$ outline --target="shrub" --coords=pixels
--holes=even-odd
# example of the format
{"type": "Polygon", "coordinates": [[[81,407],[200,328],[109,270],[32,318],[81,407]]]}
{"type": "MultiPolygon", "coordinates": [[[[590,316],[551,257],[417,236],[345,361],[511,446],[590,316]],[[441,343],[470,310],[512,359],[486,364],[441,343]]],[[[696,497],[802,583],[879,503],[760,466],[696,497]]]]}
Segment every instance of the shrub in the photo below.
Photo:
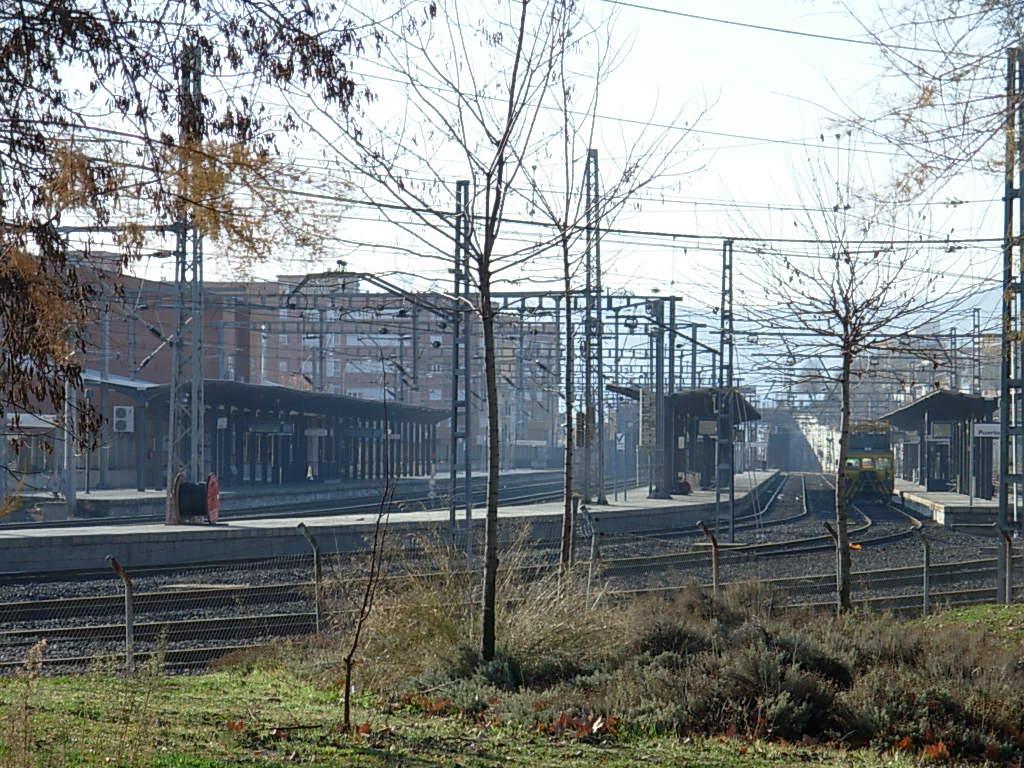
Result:
{"type": "Polygon", "coordinates": [[[499,652],[493,662],[481,662],[475,639],[478,624],[477,575],[462,570],[461,554],[439,550],[434,574],[389,581],[373,614],[361,672],[362,684],[380,692],[427,692],[429,705],[488,720],[504,720],[531,728],[567,717],[613,716],[621,720],[618,733],[673,730],[683,733],[736,733],[793,740],[805,738],[915,750],[929,756],[1019,758],[1024,744],[1024,666],[1018,652],[967,628],[943,627],[857,613],[842,616],[774,613],[774,596],[753,584],[725,591],[719,600],[693,583],[674,596],[617,602],[602,599],[598,608],[586,600],[583,580],[516,571],[527,550],[514,548],[503,555],[498,620],[499,652]]]}

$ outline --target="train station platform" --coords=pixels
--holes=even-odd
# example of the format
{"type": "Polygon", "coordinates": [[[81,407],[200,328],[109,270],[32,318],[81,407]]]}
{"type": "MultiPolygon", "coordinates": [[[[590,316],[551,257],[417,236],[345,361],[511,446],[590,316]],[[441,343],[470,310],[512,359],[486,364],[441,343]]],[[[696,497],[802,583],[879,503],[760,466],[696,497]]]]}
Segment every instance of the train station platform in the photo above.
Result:
{"type": "Polygon", "coordinates": [[[939,524],[951,527],[981,527],[995,525],[998,506],[998,501],[978,498],[952,492],[934,491],[927,491],[921,485],[897,478],[894,485],[894,495],[904,500],[909,509],[929,517],[939,524]]]}
{"type": "MultiPolygon", "coordinates": [[[[54,570],[103,568],[108,554],[127,567],[199,564],[309,554],[310,546],[297,527],[302,522],[316,538],[322,552],[356,553],[365,550],[367,540],[374,534],[374,515],[296,516],[228,521],[214,525],[168,526],[154,523],[14,529],[0,529],[0,573],[34,573],[54,570]]],[[[716,497],[712,490],[664,499],[646,499],[646,487],[629,490],[628,499],[588,507],[598,531],[609,533],[645,533],[691,527],[698,520],[713,521],[716,497]]],[[[529,523],[531,539],[542,541],[557,540],[561,532],[562,501],[503,506],[498,513],[511,535],[516,522],[529,523]]],[[[388,523],[392,544],[425,535],[443,536],[449,528],[448,509],[393,512],[388,523]]],[[[735,477],[736,514],[746,513],[753,505],[755,488],[762,502],[767,500],[769,482],[777,472],[751,472],[735,477]]],[[[472,527],[477,536],[483,529],[483,508],[473,510],[472,527]]],[[[458,510],[459,526],[464,526],[465,508],[458,510]]],[[[728,498],[721,507],[728,516],[728,498]]]]}
{"type": "MultiPolygon", "coordinates": [[[[52,494],[31,493],[19,496],[19,507],[6,519],[12,522],[94,520],[98,518],[114,518],[163,517],[166,503],[165,490],[105,489],[78,492],[75,515],[69,516],[64,499],[54,499],[52,494]]],[[[380,490],[381,482],[378,478],[352,481],[296,483],[227,489],[221,489],[221,511],[229,516],[231,512],[280,509],[337,503],[370,498],[380,490]]],[[[395,479],[397,499],[421,498],[448,493],[449,474],[445,471],[429,476],[409,476],[395,479]]],[[[502,472],[503,487],[512,487],[554,483],[562,476],[561,470],[509,469],[502,472]]],[[[486,472],[473,472],[472,483],[475,491],[483,490],[486,482],[486,472]]],[[[464,478],[459,475],[460,488],[464,478]]]]}

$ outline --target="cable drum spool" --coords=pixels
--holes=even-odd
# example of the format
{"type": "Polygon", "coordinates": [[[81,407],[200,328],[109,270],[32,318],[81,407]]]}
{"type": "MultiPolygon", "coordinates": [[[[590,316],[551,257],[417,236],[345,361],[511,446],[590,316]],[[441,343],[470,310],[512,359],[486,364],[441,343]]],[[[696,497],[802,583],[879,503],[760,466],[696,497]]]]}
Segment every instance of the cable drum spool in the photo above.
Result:
{"type": "Polygon", "coordinates": [[[179,513],[182,519],[198,517],[207,518],[207,487],[206,483],[181,482],[178,491],[178,505],[179,513]]]}

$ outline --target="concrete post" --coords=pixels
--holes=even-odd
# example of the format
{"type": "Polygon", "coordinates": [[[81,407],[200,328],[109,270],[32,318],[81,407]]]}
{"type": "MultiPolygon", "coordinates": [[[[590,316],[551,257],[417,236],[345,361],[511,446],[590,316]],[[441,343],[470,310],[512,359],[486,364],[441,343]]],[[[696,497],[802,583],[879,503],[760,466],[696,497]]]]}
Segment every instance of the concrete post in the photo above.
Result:
{"type": "Polygon", "coordinates": [[[300,522],[297,526],[300,533],[304,536],[311,546],[313,558],[314,614],[315,612],[315,630],[317,634],[320,634],[322,626],[322,569],[319,545],[314,536],[310,533],[305,524],[300,522]]]}
{"type": "Polygon", "coordinates": [[[916,532],[921,541],[923,549],[923,558],[922,563],[923,571],[922,590],[922,616],[928,616],[930,608],[930,544],[921,529],[917,529],[916,532]]]}
{"type": "Polygon", "coordinates": [[[713,595],[717,598],[719,591],[720,565],[719,543],[714,533],[702,521],[698,521],[697,525],[704,533],[711,543],[712,563],[712,585],[713,595]]]}
{"type": "Polygon", "coordinates": [[[99,389],[99,410],[101,419],[99,437],[99,474],[97,488],[104,489],[109,487],[110,442],[112,438],[112,429],[109,404],[108,387],[110,358],[110,322],[108,309],[104,307],[101,318],[101,381],[99,389]]]}
{"type": "Polygon", "coordinates": [[[65,383],[65,397],[63,433],[63,492],[66,504],[68,517],[73,516],[76,510],[75,442],[76,398],[76,391],[69,383],[65,383]]]}
{"type": "Polygon", "coordinates": [[[127,675],[132,675],[135,669],[134,650],[134,619],[133,586],[130,576],[112,555],[108,555],[105,559],[115,572],[122,580],[125,590],[125,646],[127,675]]]}

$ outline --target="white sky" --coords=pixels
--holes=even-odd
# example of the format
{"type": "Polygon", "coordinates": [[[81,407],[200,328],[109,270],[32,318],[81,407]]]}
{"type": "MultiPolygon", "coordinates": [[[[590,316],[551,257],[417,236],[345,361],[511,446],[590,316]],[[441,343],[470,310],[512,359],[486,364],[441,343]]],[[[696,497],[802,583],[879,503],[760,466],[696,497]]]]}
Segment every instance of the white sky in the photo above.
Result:
{"type": "MultiPolygon", "coordinates": [[[[839,3],[807,0],[636,0],[636,4],[722,20],[707,21],[601,0],[586,0],[584,7],[592,21],[614,16],[615,36],[624,51],[622,63],[603,87],[598,111],[602,116],[597,144],[605,169],[635,137],[637,121],[661,125],[694,119],[708,106],[675,165],[690,172],[657,183],[621,214],[614,227],[679,234],[654,238],[608,234],[602,246],[606,287],[640,293],[678,294],[691,311],[686,318],[710,323],[720,284],[720,236],[801,237],[807,232],[795,227],[793,208],[814,204],[814,193],[807,183],[809,160],[853,170],[859,184],[882,183],[892,163],[891,148],[867,136],[835,136],[834,116],[874,112],[877,94],[900,84],[885,81],[875,47],[725,24],[732,21],[837,37],[867,39],[857,21],[839,3]]],[[[960,178],[938,198],[907,209],[908,237],[999,237],[1001,233],[1001,177],[960,178]],[[951,197],[978,202],[953,207],[941,203],[951,197]]],[[[340,236],[366,244],[338,249],[350,269],[360,271],[413,271],[446,281],[444,265],[411,260],[399,246],[417,246],[391,224],[373,223],[381,218],[371,208],[351,207],[338,227],[340,236]]],[[[997,246],[961,250],[945,259],[932,253],[919,266],[926,270],[954,270],[959,279],[985,286],[984,279],[998,277],[1002,257],[997,246]]],[[[762,258],[736,247],[737,308],[763,275],[762,258]]],[[[405,116],[397,93],[384,82],[370,114],[376,118],[405,116]]],[[[321,264],[285,262],[262,265],[257,277],[334,267],[333,258],[321,264]]],[[[979,296],[985,327],[995,329],[997,289],[979,296]]],[[[170,279],[171,264],[142,264],[140,275],[170,279]]],[[[852,8],[868,22],[877,16],[874,3],[850,1],[852,8]]],[[[316,141],[296,150],[303,162],[316,163],[316,141]]],[[[451,209],[451,191],[436,189],[436,206],[451,209]]],[[[970,309],[948,323],[968,330],[970,309]]],[[[376,64],[356,61],[356,72],[375,73],[376,64]]],[[[508,227],[509,236],[527,236],[522,228],[508,227]]],[[[452,164],[451,181],[461,177],[458,165],[452,164]]],[[[217,276],[217,267],[207,268],[208,276],[217,276]]]]}

